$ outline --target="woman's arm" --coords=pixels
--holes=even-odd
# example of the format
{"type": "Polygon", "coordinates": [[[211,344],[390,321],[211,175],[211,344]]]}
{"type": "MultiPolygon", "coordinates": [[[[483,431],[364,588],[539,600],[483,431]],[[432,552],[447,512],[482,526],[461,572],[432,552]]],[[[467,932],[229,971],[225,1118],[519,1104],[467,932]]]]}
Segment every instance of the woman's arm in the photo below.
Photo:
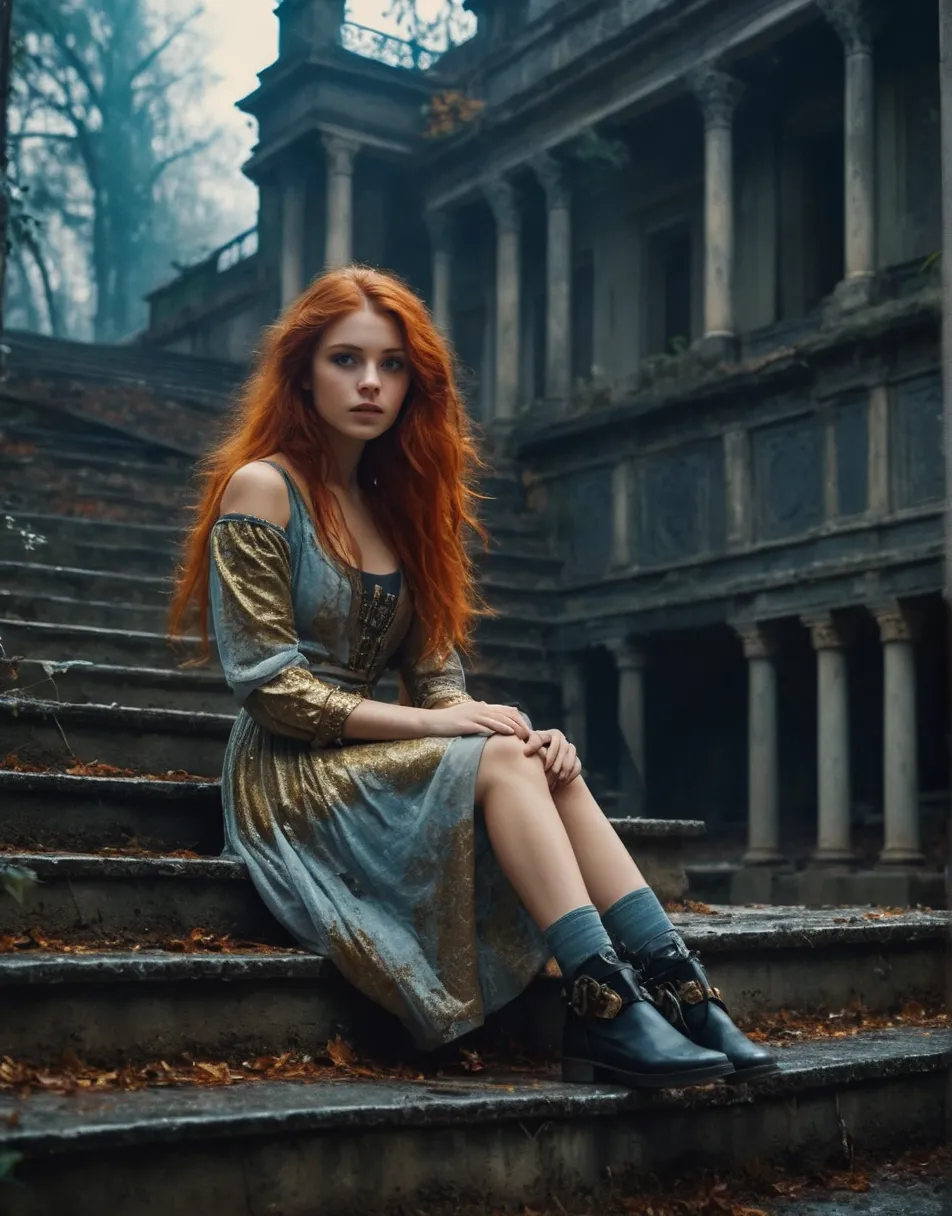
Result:
{"type": "Polygon", "coordinates": [[[227,681],[250,715],[269,731],[325,746],[340,743],[345,737],[379,740],[420,737],[426,734],[423,715],[416,708],[372,702],[318,678],[308,670],[306,657],[300,652],[291,599],[291,559],[285,528],[289,512],[286,487],[279,473],[269,466],[258,463],[239,470],[229,483],[211,539],[211,599],[216,638],[227,681]]]}

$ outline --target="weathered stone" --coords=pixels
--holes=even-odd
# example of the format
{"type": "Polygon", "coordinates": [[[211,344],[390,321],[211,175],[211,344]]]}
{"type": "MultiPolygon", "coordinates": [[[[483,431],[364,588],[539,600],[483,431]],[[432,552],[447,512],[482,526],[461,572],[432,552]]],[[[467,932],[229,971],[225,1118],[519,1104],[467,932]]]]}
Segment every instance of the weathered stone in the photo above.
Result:
{"type": "Polygon", "coordinates": [[[935,1143],[942,1127],[949,1037],[894,1032],[862,1039],[830,1040],[787,1048],[779,1077],[754,1092],[722,1085],[650,1095],[599,1086],[572,1086],[522,1075],[406,1082],[266,1083],[226,1087],[83,1095],[81,1110],[75,1099],[43,1094],[29,1100],[0,1099],[0,1116],[17,1111],[20,1123],[5,1134],[5,1146],[24,1153],[23,1188],[10,1190],[10,1216],[34,1216],[39,1204],[85,1216],[109,1204],[132,1216],[163,1213],[174,1203],[184,1210],[226,1209],[267,1201],[289,1216],[304,1216],[316,1207],[332,1216],[438,1202],[540,1203],[547,1194],[592,1190],[610,1169],[616,1179],[629,1171],[738,1166],[779,1154],[794,1156],[801,1169],[841,1163],[843,1129],[856,1149],[876,1152],[898,1142],[935,1143]],[[235,1170],[232,1137],[241,1135],[242,1169],[235,1170]]]}

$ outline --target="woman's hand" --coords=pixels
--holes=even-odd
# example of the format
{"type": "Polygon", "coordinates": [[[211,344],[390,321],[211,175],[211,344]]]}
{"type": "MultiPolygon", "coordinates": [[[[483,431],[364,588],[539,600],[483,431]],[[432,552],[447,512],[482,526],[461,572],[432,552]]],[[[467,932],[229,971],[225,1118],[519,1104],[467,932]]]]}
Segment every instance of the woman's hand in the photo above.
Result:
{"type": "Polygon", "coordinates": [[[452,706],[424,711],[424,734],[439,737],[450,737],[475,734],[488,735],[496,733],[514,735],[524,740],[530,739],[530,732],[518,709],[512,706],[492,704],[476,701],[467,701],[452,706]]]}
{"type": "Polygon", "coordinates": [[[524,749],[525,755],[531,755],[541,750],[544,760],[544,766],[550,790],[553,794],[564,788],[577,778],[581,771],[581,763],[577,756],[576,749],[559,729],[532,731],[524,749]]]}

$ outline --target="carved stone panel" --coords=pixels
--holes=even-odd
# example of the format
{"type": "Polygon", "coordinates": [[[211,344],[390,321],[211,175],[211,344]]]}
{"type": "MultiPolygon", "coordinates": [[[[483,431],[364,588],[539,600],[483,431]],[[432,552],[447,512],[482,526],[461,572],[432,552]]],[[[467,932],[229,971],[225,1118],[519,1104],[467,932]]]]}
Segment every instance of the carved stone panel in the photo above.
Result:
{"type": "Polygon", "coordinates": [[[899,383],[894,390],[891,424],[891,452],[893,502],[898,508],[918,506],[942,500],[944,489],[941,380],[938,373],[931,373],[899,383]]]}
{"type": "Polygon", "coordinates": [[[659,564],[681,560],[700,554],[719,550],[724,547],[725,521],[724,473],[721,442],[714,440],[685,447],[675,452],[646,459],[644,466],[638,562],[646,565],[659,564]]]}
{"type": "Polygon", "coordinates": [[[867,400],[865,396],[845,400],[837,408],[834,418],[836,452],[837,513],[839,517],[848,517],[864,513],[868,508],[869,460],[868,412],[867,400]]]}
{"type": "Polygon", "coordinates": [[[824,431],[817,419],[811,418],[759,428],[751,432],[756,535],[762,540],[778,539],[803,533],[821,524],[824,517],[824,431]]]}
{"type": "Polygon", "coordinates": [[[607,572],[611,563],[613,524],[612,480],[610,469],[593,469],[574,475],[566,499],[568,515],[565,521],[565,530],[573,573],[597,575],[607,572]]]}

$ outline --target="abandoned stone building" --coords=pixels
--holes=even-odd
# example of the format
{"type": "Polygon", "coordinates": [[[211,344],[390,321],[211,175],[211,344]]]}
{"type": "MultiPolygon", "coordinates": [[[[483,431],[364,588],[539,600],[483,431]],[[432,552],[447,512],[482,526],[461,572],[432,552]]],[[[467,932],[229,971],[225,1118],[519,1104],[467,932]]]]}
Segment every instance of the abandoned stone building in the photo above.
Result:
{"type": "Polygon", "coordinates": [[[710,842],[746,841],[740,891],[765,899],[791,856],[816,860],[785,893],[795,899],[858,856],[904,876],[934,847],[948,805],[950,724],[941,597],[943,479],[937,267],[941,225],[937,0],[888,5],[845,0],[471,0],[478,34],[438,58],[346,23],[344,0],[282,0],[279,57],[240,106],[259,123],[260,141],[244,170],[260,188],[259,225],[153,293],[147,342],[168,350],[245,361],[262,327],[323,268],[354,260],[395,269],[424,294],[458,354],[471,412],[495,461],[517,466],[561,567],[535,590],[534,617],[547,654],[526,697],[541,715],[555,703],[594,780],[634,814],[704,818],[710,842]]]}

